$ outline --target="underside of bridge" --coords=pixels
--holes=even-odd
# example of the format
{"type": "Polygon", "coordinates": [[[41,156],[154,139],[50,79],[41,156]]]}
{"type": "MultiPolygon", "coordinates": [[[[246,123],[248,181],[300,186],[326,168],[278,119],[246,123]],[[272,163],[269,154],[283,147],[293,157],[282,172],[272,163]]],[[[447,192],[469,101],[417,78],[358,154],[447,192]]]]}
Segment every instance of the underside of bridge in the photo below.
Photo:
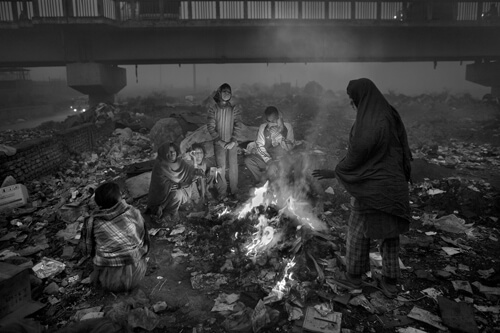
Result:
{"type": "Polygon", "coordinates": [[[235,25],[226,22],[181,24],[162,26],[118,27],[106,24],[45,24],[32,28],[0,29],[2,48],[0,55],[0,67],[10,67],[67,66],[69,86],[89,95],[94,102],[102,100],[109,101],[112,95],[125,86],[125,70],[116,66],[122,65],[155,64],[247,63],[367,62],[470,61],[476,62],[467,67],[467,80],[490,87],[495,95],[499,95],[500,79],[500,68],[495,61],[500,60],[500,25],[450,25],[442,24],[410,25],[402,23],[378,24],[373,22],[335,23],[309,22],[251,22],[235,25]]]}
{"type": "Polygon", "coordinates": [[[101,102],[113,103],[115,94],[126,86],[126,69],[112,65],[102,64],[91,62],[85,63],[71,63],[66,66],[67,78],[68,86],[84,94],[89,95],[89,104],[91,107],[101,102]]]}
{"type": "Polygon", "coordinates": [[[466,80],[484,86],[491,87],[491,93],[492,97],[496,98],[500,98],[500,62],[496,61],[487,61],[483,62],[477,62],[466,66],[466,80]]]}

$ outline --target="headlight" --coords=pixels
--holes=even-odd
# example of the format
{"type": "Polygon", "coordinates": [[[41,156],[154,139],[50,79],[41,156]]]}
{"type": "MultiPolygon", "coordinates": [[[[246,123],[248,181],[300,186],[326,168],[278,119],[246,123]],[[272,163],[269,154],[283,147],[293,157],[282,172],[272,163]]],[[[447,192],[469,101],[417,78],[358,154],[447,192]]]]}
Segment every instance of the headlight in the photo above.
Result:
{"type": "Polygon", "coordinates": [[[72,110],[75,112],[77,112],[77,109],[75,108],[72,110]]]}

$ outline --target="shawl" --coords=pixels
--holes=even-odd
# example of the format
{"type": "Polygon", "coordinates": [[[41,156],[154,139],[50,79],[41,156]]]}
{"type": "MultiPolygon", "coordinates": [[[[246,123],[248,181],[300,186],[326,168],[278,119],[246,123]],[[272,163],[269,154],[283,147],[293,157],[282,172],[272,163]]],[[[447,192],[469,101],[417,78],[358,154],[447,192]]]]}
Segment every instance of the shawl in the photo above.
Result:
{"type": "Polygon", "coordinates": [[[399,114],[387,101],[372,81],[368,79],[360,79],[350,81],[346,91],[357,107],[357,116],[350,133],[348,151],[346,156],[340,161],[335,170],[337,178],[351,195],[359,201],[360,205],[410,220],[409,196],[408,181],[410,181],[412,155],[408,145],[406,130],[399,114]]]}
{"type": "Polygon", "coordinates": [[[158,208],[163,206],[167,201],[168,195],[175,189],[171,187],[175,184],[180,188],[191,184],[194,179],[195,168],[182,158],[178,156],[176,162],[169,162],[166,158],[170,145],[169,143],[165,143],[158,149],[158,155],[153,167],[150,184],[147,209],[154,214],[158,211],[158,208]]]}
{"type": "Polygon", "coordinates": [[[134,207],[121,200],[111,208],[98,210],[87,222],[85,237],[85,243],[89,253],[95,253],[93,261],[96,266],[123,266],[137,263],[148,251],[148,247],[146,243],[147,236],[143,218],[140,212],[134,207]]]}

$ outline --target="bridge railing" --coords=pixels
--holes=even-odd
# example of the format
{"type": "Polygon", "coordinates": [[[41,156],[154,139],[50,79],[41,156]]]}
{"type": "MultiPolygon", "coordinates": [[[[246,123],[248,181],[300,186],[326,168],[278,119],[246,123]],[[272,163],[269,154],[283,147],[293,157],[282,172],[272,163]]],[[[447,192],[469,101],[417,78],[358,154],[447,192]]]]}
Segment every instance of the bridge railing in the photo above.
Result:
{"type": "Polygon", "coordinates": [[[106,18],[114,21],[145,20],[379,20],[396,20],[408,22],[497,20],[500,1],[442,0],[415,0],[411,1],[377,0],[365,1],[343,0],[0,0],[0,22],[30,21],[36,18],[38,23],[53,22],[53,18],[106,18]]]}

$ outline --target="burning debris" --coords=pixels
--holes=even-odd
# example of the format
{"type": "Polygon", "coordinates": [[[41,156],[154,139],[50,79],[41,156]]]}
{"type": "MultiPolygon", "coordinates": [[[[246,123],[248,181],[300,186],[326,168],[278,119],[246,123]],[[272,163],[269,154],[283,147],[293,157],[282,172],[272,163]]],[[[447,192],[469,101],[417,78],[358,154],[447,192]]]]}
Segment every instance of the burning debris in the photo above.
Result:
{"type": "MultiPolygon", "coordinates": [[[[447,146],[429,139],[412,151],[442,170],[460,172],[459,176],[448,176],[416,181],[411,188],[413,224],[410,233],[402,237],[403,289],[398,298],[387,300],[373,284],[373,276],[366,276],[362,289],[347,292],[336,282],[343,277],[343,259],[347,216],[350,210],[349,199],[337,183],[320,184],[326,191],[317,189],[304,178],[296,182],[282,179],[255,189],[250,199],[240,204],[235,200],[208,204],[203,211],[184,211],[178,225],[156,230],[142,293],[100,295],[89,285],[90,261],[78,253],[78,238],[83,221],[92,213],[93,189],[105,179],[124,180],[125,165],[151,158],[151,137],[121,128],[95,153],[73,157],[60,173],[25,184],[29,193],[28,204],[0,217],[0,261],[19,267],[26,267],[28,274],[10,277],[30,283],[33,299],[46,305],[33,317],[53,330],[79,324],[82,318],[103,319],[109,324],[112,318],[121,318],[132,329],[179,331],[188,328],[194,332],[277,332],[308,331],[318,332],[419,331],[436,332],[435,322],[441,327],[461,327],[451,310],[462,313],[472,331],[492,332],[498,321],[498,245],[498,191],[487,181],[466,177],[469,172],[492,171],[499,161],[497,147],[481,144],[474,145],[453,141],[447,146]]],[[[127,201],[144,208],[143,196],[125,196],[127,201]]],[[[376,275],[379,264],[377,249],[373,247],[372,273],[376,275]]],[[[310,151],[321,151],[333,156],[337,151],[316,147],[310,151]]],[[[413,136],[418,136],[420,127],[410,127],[413,136]]]]}

